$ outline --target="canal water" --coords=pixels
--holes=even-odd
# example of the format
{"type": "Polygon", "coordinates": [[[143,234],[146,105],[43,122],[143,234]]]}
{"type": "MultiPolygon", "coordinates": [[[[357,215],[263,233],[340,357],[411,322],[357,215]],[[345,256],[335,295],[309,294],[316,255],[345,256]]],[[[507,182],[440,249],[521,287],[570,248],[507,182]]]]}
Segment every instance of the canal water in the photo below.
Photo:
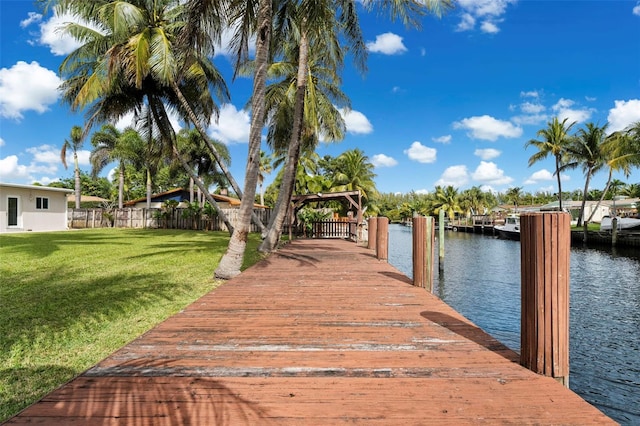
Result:
{"type": "MultiPolygon", "coordinates": [[[[570,388],[580,396],[623,425],[640,425],[640,249],[592,249],[572,248],[570,274],[570,388]]],[[[520,347],[520,243],[483,235],[446,231],[445,236],[444,272],[439,273],[436,260],[434,293],[455,309],[501,342],[519,353],[520,347]]],[[[412,278],[412,231],[410,227],[389,225],[389,263],[412,278]]]]}

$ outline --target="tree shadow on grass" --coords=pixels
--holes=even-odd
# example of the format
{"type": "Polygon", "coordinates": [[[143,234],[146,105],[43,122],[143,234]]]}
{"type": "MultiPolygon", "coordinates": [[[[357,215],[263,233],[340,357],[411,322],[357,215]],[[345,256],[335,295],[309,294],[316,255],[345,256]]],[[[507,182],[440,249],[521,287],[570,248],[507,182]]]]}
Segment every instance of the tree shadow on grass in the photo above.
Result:
{"type": "Polygon", "coordinates": [[[78,373],[69,368],[57,365],[43,365],[34,367],[0,368],[0,423],[6,420],[45,395],[55,389],[62,384],[72,379],[78,373]]]}

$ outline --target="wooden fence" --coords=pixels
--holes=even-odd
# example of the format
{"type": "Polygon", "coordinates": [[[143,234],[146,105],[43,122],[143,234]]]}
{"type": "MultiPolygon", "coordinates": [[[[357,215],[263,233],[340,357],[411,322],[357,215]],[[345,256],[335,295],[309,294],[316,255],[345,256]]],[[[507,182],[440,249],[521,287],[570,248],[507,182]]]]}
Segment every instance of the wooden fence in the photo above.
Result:
{"type": "MultiPolygon", "coordinates": [[[[144,208],[125,208],[108,210],[102,209],[68,209],[68,227],[75,229],[112,227],[121,228],[153,228],[207,230],[221,230],[226,231],[227,227],[219,217],[207,218],[203,216],[197,217],[190,217],[184,213],[188,209],[178,208],[161,217],[162,210],[155,208],[148,209],[144,208]]],[[[239,209],[222,209],[233,226],[238,223],[239,209]]],[[[266,227],[269,221],[270,209],[253,209],[266,227]]],[[[259,232],[259,228],[253,222],[251,232],[259,232]]]]}
{"type": "MultiPolygon", "coordinates": [[[[315,221],[307,224],[300,222],[294,224],[291,231],[294,236],[309,238],[341,238],[356,241],[363,238],[359,235],[358,223],[354,220],[325,220],[321,221],[315,221]]],[[[289,224],[285,222],[284,229],[285,234],[289,232],[289,224]]]]}

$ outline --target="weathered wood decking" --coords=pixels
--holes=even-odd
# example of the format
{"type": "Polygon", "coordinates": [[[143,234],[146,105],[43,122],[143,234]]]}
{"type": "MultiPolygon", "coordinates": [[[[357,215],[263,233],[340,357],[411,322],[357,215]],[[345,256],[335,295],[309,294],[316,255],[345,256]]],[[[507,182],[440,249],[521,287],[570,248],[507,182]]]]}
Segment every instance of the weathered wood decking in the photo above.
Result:
{"type": "Polygon", "coordinates": [[[517,356],[425,290],[411,286],[410,280],[386,263],[378,262],[371,251],[348,242],[331,240],[298,240],[192,304],[9,421],[13,424],[33,423],[50,424],[204,425],[225,424],[405,424],[601,424],[613,423],[609,418],[552,379],[537,375],[517,365],[517,356]]]}

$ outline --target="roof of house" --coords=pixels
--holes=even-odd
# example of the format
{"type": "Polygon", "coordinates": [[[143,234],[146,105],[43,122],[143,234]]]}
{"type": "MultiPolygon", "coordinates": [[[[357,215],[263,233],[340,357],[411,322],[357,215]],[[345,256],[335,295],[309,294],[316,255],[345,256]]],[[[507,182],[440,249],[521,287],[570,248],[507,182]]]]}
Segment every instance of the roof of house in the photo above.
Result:
{"type": "Polygon", "coordinates": [[[35,190],[43,190],[55,192],[62,192],[73,193],[75,190],[64,188],[59,188],[43,186],[35,185],[17,184],[0,182],[0,187],[15,188],[35,190]]]}
{"type": "MultiPolygon", "coordinates": [[[[176,188],[171,190],[165,191],[151,196],[151,202],[163,201],[171,199],[175,199],[179,201],[189,201],[189,191],[181,188],[176,188]]],[[[211,193],[212,198],[218,202],[228,203],[230,205],[234,207],[240,206],[241,200],[237,198],[218,194],[211,193]]],[[[131,206],[146,201],[146,196],[141,198],[136,199],[123,203],[127,206],[131,206]]],[[[266,206],[255,203],[253,207],[260,208],[268,208],[266,206]]]]}
{"type": "MultiPolygon", "coordinates": [[[[109,202],[110,200],[101,197],[89,195],[86,195],[82,194],[80,200],[82,202],[109,202]]],[[[75,201],[75,194],[71,193],[73,194],[68,194],[67,197],[69,202],[75,201]]]]}

